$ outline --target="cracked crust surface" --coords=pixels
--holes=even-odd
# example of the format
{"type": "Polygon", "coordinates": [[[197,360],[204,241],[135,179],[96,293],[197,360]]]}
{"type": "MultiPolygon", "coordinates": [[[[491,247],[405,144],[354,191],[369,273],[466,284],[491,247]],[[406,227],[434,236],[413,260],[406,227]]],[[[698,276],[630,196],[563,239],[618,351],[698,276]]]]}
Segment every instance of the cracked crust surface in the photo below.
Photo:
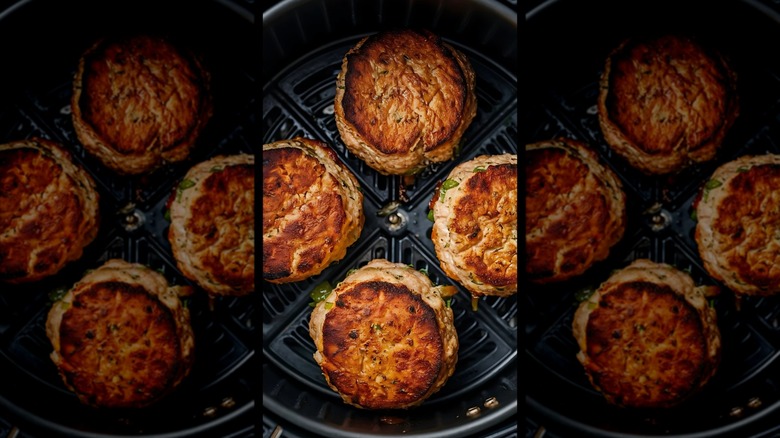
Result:
{"type": "Polygon", "coordinates": [[[508,296],[517,292],[517,156],[512,154],[479,156],[458,165],[450,172],[446,180],[438,183],[430,204],[434,220],[431,236],[442,269],[451,278],[457,281],[472,293],[475,297],[487,295],[498,296],[508,296]]]}
{"type": "Polygon", "coordinates": [[[651,39],[630,39],[623,42],[610,53],[601,77],[598,104],[599,123],[607,143],[633,166],[648,174],[663,174],[676,172],[692,164],[713,159],[726,134],[738,116],[739,106],[736,84],[736,75],[723,57],[691,38],[675,35],[666,35],[651,39]]]}
{"type": "Polygon", "coordinates": [[[770,154],[757,156],[744,156],[720,166],[702,188],[696,207],[697,223],[695,237],[704,266],[713,278],[721,281],[737,294],[766,296],[780,293],[780,156],[770,154]]]}
{"type": "Polygon", "coordinates": [[[475,75],[468,59],[465,55],[430,32],[405,29],[378,33],[362,39],[345,56],[338,76],[334,110],[337,124],[342,140],[349,150],[377,171],[385,175],[414,173],[433,163],[452,159],[464,133],[476,114],[475,75]]]}
{"type": "Polygon", "coordinates": [[[169,241],[178,266],[184,275],[193,280],[211,295],[223,295],[238,296],[250,294],[255,291],[254,274],[254,241],[255,171],[254,154],[237,154],[215,156],[192,167],[185,175],[173,192],[169,201],[170,213],[169,241]]]}
{"type": "Polygon", "coordinates": [[[363,205],[363,196],[357,180],[329,146],[321,141],[299,137],[263,145],[263,279],[273,283],[285,283],[299,281],[318,274],[334,261],[341,260],[346,254],[347,248],[357,240],[361,233],[364,222],[363,205]]]}
{"type": "Polygon", "coordinates": [[[92,177],[71,159],[70,153],[56,142],[35,138],[0,145],[0,280],[10,283],[19,283],[36,281],[57,273],[68,263],[81,258],[84,248],[92,242],[97,235],[100,219],[99,215],[98,194],[92,177]]]}
{"type": "Polygon", "coordinates": [[[526,145],[525,187],[526,241],[526,273],[532,282],[545,283],[563,281],[584,273],[595,263],[607,258],[612,247],[622,239],[626,225],[626,215],[625,196],[620,181],[612,170],[600,163],[597,154],[584,143],[565,138],[526,145]]]}
{"type": "Polygon", "coordinates": [[[317,304],[311,315],[309,330],[317,349],[314,355],[315,361],[321,366],[328,385],[341,396],[345,403],[364,409],[404,409],[419,405],[442,387],[453,373],[457,362],[458,340],[451,309],[446,306],[439,290],[426,275],[404,264],[393,263],[383,259],[376,259],[351,274],[333,290],[326,299],[317,304]]]}
{"type": "Polygon", "coordinates": [[[169,162],[177,162],[186,159],[211,115],[210,75],[196,56],[162,37],[147,35],[135,35],[112,38],[104,38],[94,43],[80,58],[74,81],[71,105],[74,128],[81,143],[106,166],[121,174],[138,174],[150,171],[169,162]]]}
{"type": "Polygon", "coordinates": [[[57,367],[65,385],[76,394],[82,403],[95,407],[118,408],[138,408],[151,405],[172,391],[189,373],[194,357],[194,337],[190,324],[189,312],[180,302],[179,295],[191,293],[188,287],[170,286],[162,275],[142,265],[133,264],[117,259],[112,259],[85,275],[64,297],[53,304],[46,322],[46,333],[53,346],[51,358],[57,367]]]}
{"type": "Polygon", "coordinates": [[[608,402],[621,406],[640,408],[667,408],[680,404],[704,387],[716,371],[720,361],[721,342],[715,310],[708,305],[707,296],[718,291],[710,286],[696,286],[689,275],[671,266],[640,259],[613,274],[595,293],[578,307],[573,320],[573,333],[581,350],[577,356],[593,386],[602,393],[608,402]]]}

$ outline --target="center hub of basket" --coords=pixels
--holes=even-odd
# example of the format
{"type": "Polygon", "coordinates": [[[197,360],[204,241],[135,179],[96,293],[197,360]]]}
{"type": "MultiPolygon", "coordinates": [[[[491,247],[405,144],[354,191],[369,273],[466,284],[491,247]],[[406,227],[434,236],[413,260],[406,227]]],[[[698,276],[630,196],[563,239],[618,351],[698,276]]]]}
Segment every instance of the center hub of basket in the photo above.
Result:
{"type": "Polygon", "coordinates": [[[376,213],[380,220],[379,222],[381,227],[385,229],[388,233],[394,236],[401,234],[406,231],[409,219],[407,212],[400,208],[401,204],[396,201],[391,201],[376,213]]]}

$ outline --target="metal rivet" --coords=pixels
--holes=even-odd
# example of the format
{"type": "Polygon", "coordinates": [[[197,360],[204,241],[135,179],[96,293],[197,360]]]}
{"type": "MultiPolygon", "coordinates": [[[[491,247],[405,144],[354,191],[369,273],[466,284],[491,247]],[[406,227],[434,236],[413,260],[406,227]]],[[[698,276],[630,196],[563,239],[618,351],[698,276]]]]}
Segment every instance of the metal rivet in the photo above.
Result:
{"type": "Polygon", "coordinates": [[[729,413],[730,416],[735,417],[740,417],[742,416],[744,411],[743,408],[739,407],[733,407],[729,413]]]}
{"type": "Polygon", "coordinates": [[[216,414],[217,410],[215,407],[206,407],[208,408],[204,409],[203,414],[204,417],[212,417],[216,414]]]}
{"type": "Polygon", "coordinates": [[[220,406],[224,408],[229,408],[227,409],[234,407],[236,404],[235,400],[231,397],[227,397],[221,401],[220,406]]]}
{"type": "Polygon", "coordinates": [[[491,397],[487,399],[486,399],[483,405],[487,408],[491,409],[499,406],[499,403],[496,397],[491,397]]]}
{"type": "Polygon", "coordinates": [[[758,408],[762,405],[762,401],[757,397],[753,397],[755,398],[752,398],[748,401],[747,406],[754,409],[758,408]]]}
{"type": "Polygon", "coordinates": [[[466,413],[467,417],[474,417],[480,414],[481,413],[481,409],[480,408],[475,406],[468,409],[466,413]]]}

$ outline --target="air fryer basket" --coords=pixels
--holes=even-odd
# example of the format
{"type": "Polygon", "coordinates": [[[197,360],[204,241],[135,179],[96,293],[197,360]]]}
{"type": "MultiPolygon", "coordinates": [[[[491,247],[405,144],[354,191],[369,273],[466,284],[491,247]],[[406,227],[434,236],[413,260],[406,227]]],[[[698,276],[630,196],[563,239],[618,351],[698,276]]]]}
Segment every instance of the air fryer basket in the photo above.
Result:
{"type": "Polygon", "coordinates": [[[427,207],[436,183],[444,178],[456,164],[480,154],[517,153],[517,83],[514,71],[517,51],[516,13],[496,1],[459,1],[358,2],[324,1],[285,1],[263,14],[264,68],[263,105],[263,142],[267,143],[299,135],[327,141],[356,176],[363,190],[366,222],[360,239],[348,249],[347,256],[314,278],[286,285],[263,284],[263,386],[264,436],[270,436],[273,418],[281,420],[277,426],[306,436],[349,437],[386,436],[473,436],[501,423],[514,420],[517,404],[517,297],[482,299],[476,312],[471,310],[470,297],[460,285],[452,306],[460,344],[457,369],[442,390],[419,407],[404,411],[366,411],[348,407],[325,383],[322,373],[312,356],[316,349],[308,334],[310,291],[325,279],[334,285],[345,277],[348,270],[362,266],[373,258],[384,258],[427,270],[432,280],[440,284],[456,284],[442,273],[430,239],[431,223],[427,218],[427,207]],[[393,215],[379,216],[377,212],[392,201],[401,200],[400,177],[383,177],[347,151],[340,139],[333,115],[335,79],[345,53],[362,37],[387,28],[404,27],[427,27],[467,54],[477,74],[478,115],[466,133],[459,158],[425,170],[405,192],[407,198],[393,215]],[[493,396],[499,406],[484,405],[493,396]],[[467,414],[470,408],[478,408],[478,412],[467,414]]]}
{"type": "Polygon", "coordinates": [[[777,434],[780,409],[780,297],[744,299],[738,311],[733,294],[726,288],[715,301],[723,343],[722,363],[715,377],[704,391],[681,407],[661,412],[626,410],[608,406],[601,395],[591,387],[576,357],[578,348],[570,329],[578,291],[597,287],[614,270],[640,257],[668,263],[691,273],[697,284],[718,284],[704,271],[694,238],[695,223],[691,205],[699,189],[720,164],[746,154],[780,153],[780,57],[773,48],[780,39],[780,14],[765,3],[744,1],[714,2],[584,2],[548,1],[526,14],[528,45],[530,100],[526,143],[564,135],[590,143],[621,179],[627,194],[628,224],[626,235],[606,259],[581,277],[560,285],[542,287],[530,285],[523,296],[524,322],[524,360],[527,389],[526,401],[530,422],[560,436],[769,436],[770,430],[777,434]],[[596,106],[599,76],[608,53],[624,37],[665,31],[693,33],[729,56],[738,75],[742,111],[716,159],[693,167],[676,176],[650,177],[641,175],[607,147],[599,128],[596,106]],[[565,33],[550,36],[555,29],[566,29],[565,33]]]}
{"type": "Polygon", "coordinates": [[[21,436],[115,437],[122,436],[246,436],[252,433],[257,366],[253,358],[258,338],[254,297],[206,299],[206,294],[178,272],[167,238],[168,223],[164,216],[167,198],[189,167],[216,154],[251,153],[259,148],[255,115],[259,113],[256,82],[258,51],[250,5],[239,1],[177,2],[28,1],[6,2],[0,16],[0,57],[4,64],[0,92],[0,139],[5,142],[37,136],[56,140],[72,151],[73,158],[95,178],[99,190],[102,221],[97,238],[86,250],[82,258],[47,280],[20,286],[0,285],[0,406],[0,432],[6,424],[21,436]],[[64,386],[49,356],[51,349],[44,327],[52,292],[68,288],[88,270],[95,268],[111,257],[147,265],[163,273],[169,282],[197,287],[188,304],[195,335],[195,363],[191,373],[169,397],[150,408],[137,411],[99,411],[82,405],[64,386]],[[213,74],[214,117],[188,160],[139,177],[118,177],[83,150],[74,133],[70,112],[71,86],[79,56],[98,36],[131,31],[164,33],[200,52],[213,74]]]}

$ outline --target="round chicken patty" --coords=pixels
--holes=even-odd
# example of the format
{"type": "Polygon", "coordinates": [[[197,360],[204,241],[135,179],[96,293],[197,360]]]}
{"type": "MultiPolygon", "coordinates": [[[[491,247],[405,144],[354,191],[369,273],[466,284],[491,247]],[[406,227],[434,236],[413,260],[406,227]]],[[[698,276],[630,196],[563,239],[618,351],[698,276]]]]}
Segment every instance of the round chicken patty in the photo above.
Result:
{"type": "Polygon", "coordinates": [[[9,283],[22,283],[40,280],[55,274],[70,262],[81,258],[83,251],[96,237],[100,225],[99,196],[93,179],[83,168],[72,160],[71,154],[56,142],[39,138],[33,138],[0,145],[0,280],[9,283]]]}
{"type": "Polygon", "coordinates": [[[747,295],[767,296],[780,293],[780,155],[768,154],[753,156],[744,156],[719,166],[702,188],[696,204],[697,223],[695,237],[704,266],[712,277],[722,282],[738,296],[747,295]]]}
{"type": "Polygon", "coordinates": [[[184,275],[195,282],[211,295],[243,296],[255,291],[254,244],[255,173],[254,154],[216,155],[190,168],[176,187],[169,201],[170,226],[168,236],[177,265],[184,275]]]}
{"type": "Polygon", "coordinates": [[[310,318],[309,331],[317,349],[313,358],[322,368],[327,384],[340,395],[345,403],[364,409],[404,409],[419,405],[442,387],[454,372],[459,344],[451,309],[446,304],[441,294],[441,287],[435,286],[427,276],[407,265],[376,258],[347,276],[327,297],[316,305],[310,318]]]}
{"type": "Polygon", "coordinates": [[[363,196],[357,179],[326,143],[311,139],[298,137],[263,145],[263,279],[272,283],[286,283],[300,281],[320,273],[333,262],[340,260],[346,255],[347,248],[359,238],[364,224],[363,196]]]}
{"type": "Polygon", "coordinates": [[[739,113],[739,100],[736,88],[736,75],[724,57],[691,38],[674,35],[664,35],[656,38],[639,38],[625,40],[609,54],[601,77],[597,108],[602,132],[607,143],[634,167],[647,174],[664,174],[677,172],[693,164],[712,160],[739,113]]]}
{"type": "Polygon", "coordinates": [[[626,197],[619,179],[613,171],[599,161],[598,156],[586,143],[566,138],[558,138],[554,140],[534,143],[526,146],[525,193],[526,273],[530,281],[540,284],[563,281],[582,274],[597,262],[607,258],[613,246],[623,238],[626,226],[626,197]]]}
{"type": "Polygon", "coordinates": [[[149,35],[133,35],[100,39],[84,52],[79,61],[74,80],[71,107],[75,132],[86,150],[98,158],[105,166],[121,174],[139,174],[151,171],[167,163],[178,162],[186,159],[212,114],[212,99],[210,93],[210,74],[196,55],[166,38],[149,35]]]}
{"type": "Polygon", "coordinates": [[[715,309],[708,304],[708,297],[718,292],[714,286],[697,286],[688,274],[669,265],[640,259],[613,274],[586,300],[581,303],[575,313],[573,321],[573,333],[581,350],[577,356],[593,386],[602,393],[608,402],[620,406],[636,408],[667,408],[680,404],[704,387],[716,371],[720,361],[721,342],[715,309]]]}
{"type": "Polygon", "coordinates": [[[68,389],[75,393],[82,403],[99,408],[139,408],[151,405],[172,391],[189,374],[194,358],[194,338],[188,309],[182,305],[179,296],[192,293],[189,287],[170,286],[163,275],[147,267],[117,259],[112,259],[85,275],[60,299],[51,306],[46,323],[46,333],[53,346],[51,357],[68,389]]]}
{"type": "Polygon", "coordinates": [[[482,155],[457,165],[449,174],[446,180],[439,182],[429,205],[433,215],[434,224],[431,233],[431,238],[442,269],[446,274],[469,290],[473,297],[489,296],[508,296],[517,292],[517,211],[518,205],[517,192],[518,182],[517,155],[511,154],[482,155]]]}
{"type": "Polygon", "coordinates": [[[467,56],[431,32],[404,29],[377,33],[362,39],[345,54],[338,77],[334,108],[336,123],[343,142],[350,151],[378,172],[385,175],[415,174],[432,163],[447,161],[453,158],[465,132],[476,114],[475,75],[467,56]]]}

